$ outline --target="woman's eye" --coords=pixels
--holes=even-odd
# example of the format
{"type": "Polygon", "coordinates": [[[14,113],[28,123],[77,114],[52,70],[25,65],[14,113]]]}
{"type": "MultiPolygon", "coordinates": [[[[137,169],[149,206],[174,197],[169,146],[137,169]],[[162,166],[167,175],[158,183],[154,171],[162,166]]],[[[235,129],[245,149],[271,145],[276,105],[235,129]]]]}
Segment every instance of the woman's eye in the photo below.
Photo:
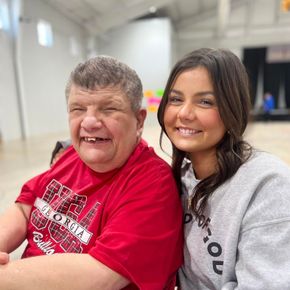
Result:
{"type": "Polygon", "coordinates": [[[177,96],[170,96],[168,99],[168,103],[175,104],[179,103],[180,101],[181,103],[181,98],[177,96]]]}
{"type": "Polygon", "coordinates": [[[213,106],[214,104],[214,102],[212,100],[208,99],[201,99],[200,101],[200,105],[201,104],[205,106],[213,106]]]}

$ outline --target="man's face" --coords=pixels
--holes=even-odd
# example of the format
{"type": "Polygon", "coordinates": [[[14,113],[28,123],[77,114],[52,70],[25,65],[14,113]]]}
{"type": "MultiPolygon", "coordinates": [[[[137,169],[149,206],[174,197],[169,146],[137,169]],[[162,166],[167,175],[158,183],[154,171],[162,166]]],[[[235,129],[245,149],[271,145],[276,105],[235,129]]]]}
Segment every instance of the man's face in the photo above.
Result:
{"type": "Polygon", "coordinates": [[[106,172],[122,166],[135,148],[140,139],[146,114],[146,110],[141,110],[135,114],[132,110],[130,103],[127,97],[123,94],[119,88],[113,87],[91,90],[72,85],[68,100],[69,124],[73,146],[78,153],[83,162],[93,170],[97,172],[106,172]]]}

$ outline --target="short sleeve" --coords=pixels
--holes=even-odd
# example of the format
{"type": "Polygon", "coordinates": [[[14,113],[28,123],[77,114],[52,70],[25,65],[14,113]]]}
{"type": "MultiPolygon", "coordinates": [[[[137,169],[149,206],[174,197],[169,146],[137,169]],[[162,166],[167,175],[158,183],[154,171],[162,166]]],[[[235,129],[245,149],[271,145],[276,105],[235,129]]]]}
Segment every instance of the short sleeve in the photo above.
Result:
{"type": "Polygon", "coordinates": [[[40,186],[40,185],[45,178],[47,172],[45,172],[41,174],[34,177],[26,182],[22,187],[19,195],[16,199],[16,202],[19,202],[31,205],[33,205],[34,202],[36,198],[36,192],[39,190],[37,190],[40,186]]]}

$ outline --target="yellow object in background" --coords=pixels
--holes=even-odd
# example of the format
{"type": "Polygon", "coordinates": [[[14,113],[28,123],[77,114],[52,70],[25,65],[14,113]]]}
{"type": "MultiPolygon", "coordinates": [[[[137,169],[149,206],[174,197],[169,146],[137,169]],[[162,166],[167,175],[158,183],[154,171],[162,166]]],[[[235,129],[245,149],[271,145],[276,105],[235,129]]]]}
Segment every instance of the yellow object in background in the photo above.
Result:
{"type": "Polygon", "coordinates": [[[148,90],[144,91],[144,96],[148,98],[153,97],[154,96],[154,92],[151,90],[148,90]]]}
{"type": "Polygon", "coordinates": [[[288,12],[290,9],[290,0],[282,0],[281,5],[281,7],[284,12],[288,12]]]}
{"type": "Polygon", "coordinates": [[[158,109],[162,96],[164,92],[164,90],[162,89],[158,89],[154,91],[152,90],[145,90],[144,93],[145,98],[146,96],[147,106],[147,111],[149,112],[156,113],[158,109]]]}
{"type": "Polygon", "coordinates": [[[149,105],[147,108],[148,112],[156,113],[158,109],[158,106],[154,105],[149,105]]]}

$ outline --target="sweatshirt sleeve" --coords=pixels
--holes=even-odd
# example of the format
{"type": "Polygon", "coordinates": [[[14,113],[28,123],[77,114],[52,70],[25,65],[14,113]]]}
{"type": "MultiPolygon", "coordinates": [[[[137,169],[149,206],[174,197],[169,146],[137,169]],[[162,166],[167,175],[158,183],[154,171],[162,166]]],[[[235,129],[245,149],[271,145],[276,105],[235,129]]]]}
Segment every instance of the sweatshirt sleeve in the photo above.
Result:
{"type": "Polygon", "coordinates": [[[278,289],[290,289],[290,277],[289,273],[290,265],[290,184],[290,171],[288,167],[274,158],[263,170],[262,173],[257,173],[257,175],[264,176],[260,180],[250,203],[244,217],[239,239],[236,269],[236,273],[237,285],[224,285],[224,290],[235,289],[253,289],[257,290],[278,289]]]}

